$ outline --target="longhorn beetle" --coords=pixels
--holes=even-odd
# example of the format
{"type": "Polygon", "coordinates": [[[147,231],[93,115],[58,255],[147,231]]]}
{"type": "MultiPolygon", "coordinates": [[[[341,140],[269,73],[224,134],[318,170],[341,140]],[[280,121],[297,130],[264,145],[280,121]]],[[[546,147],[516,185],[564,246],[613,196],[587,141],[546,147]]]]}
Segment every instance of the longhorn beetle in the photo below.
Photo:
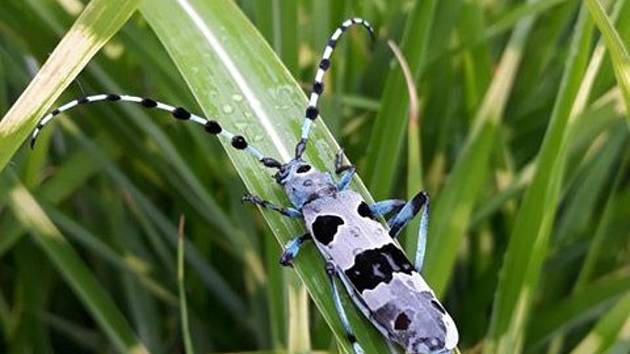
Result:
{"type": "Polygon", "coordinates": [[[295,158],[285,163],[265,156],[242,137],[226,131],[214,120],[209,120],[193,114],[181,107],[176,107],[147,98],[127,95],[109,94],[92,95],[64,104],[42,118],[33,133],[31,143],[32,148],[41,129],[57,115],[81,104],[103,101],[119,101],[136,103],[146,107],[170,112],[177,120],[189,120],[202,125],[207,132],[229,142],[234,148],[247,151],[268,168],[276,169],[275,180],[284,190],[293,207],[279,206],[248,193],[242,200],[273,210],[291,218],[301,218],[308,232],[291,240],[286,246],[280,260],[281,265],[290,265],[304,243],[312,241],[324,257],[335,306],[355,354],[364,353],[356,339],[340,299],[340,295],[335,278],[339,279],[356,305],[370,322],[388,339],[403,346],[407,354],[431,353],[451,353],[458,341],[458,331],[453,321],[420,274],[423,264],[429,216],[429,196],[421,191],[409,201],[390,199],[368,205],[358,193],[348,188],[355,172],[355,166],[343,164],[343,151],[338,152],[335,159],[335,172],[339,177],[336,182],[330,173],[318,171],[302,159],[312,124],[319,114],[318,102],[324,88],[323,78],[330,65],[330,59],[338,40],[347,29],[355,24],[365,27],[374,40],[374,30],[368,22],[360,18],[345,20],[334,32],[327,43],[315,77],[301,132],[301,137],[295,149],[295,158]],[[401,230],[422,210],[415,266],[411,263],[395,241],[401,230]],[[389,231],[379,222],[377,218],[393,214],[387,221],[389,231]]]}

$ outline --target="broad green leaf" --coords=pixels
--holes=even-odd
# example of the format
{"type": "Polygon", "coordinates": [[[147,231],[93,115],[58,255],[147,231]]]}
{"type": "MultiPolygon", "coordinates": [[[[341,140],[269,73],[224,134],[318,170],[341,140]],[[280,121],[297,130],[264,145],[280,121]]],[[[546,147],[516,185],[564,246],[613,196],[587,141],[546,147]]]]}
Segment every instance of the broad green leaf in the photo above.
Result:
{"type": "MultiPolygon", "coordinates": [[[[277,266],[277,259],[281,256],[276,244],[265,240],[268,260],[273,260],[266,271],[274,282],[268,282],[270,301],[270,309],[279,313],[271,313],[272,334],[276,336],[275,341],[281,335],[279,332],[281,328],[286,328],[286,333],[281,334],[286,338],[286,348],[288,352],[306,352],[311,350],[311,344],[309,318],[309,297],[304,287],[296,275],[277,266]]],[[[265,0],[256,2],[257,8],[256,22],[258,29],[291,73],[296,73],[298,64],[298,51],[297,2],[292,0],[265,0]]],[[[271,233],[266,233],[266,237],[272,237],[271,233]]]]}

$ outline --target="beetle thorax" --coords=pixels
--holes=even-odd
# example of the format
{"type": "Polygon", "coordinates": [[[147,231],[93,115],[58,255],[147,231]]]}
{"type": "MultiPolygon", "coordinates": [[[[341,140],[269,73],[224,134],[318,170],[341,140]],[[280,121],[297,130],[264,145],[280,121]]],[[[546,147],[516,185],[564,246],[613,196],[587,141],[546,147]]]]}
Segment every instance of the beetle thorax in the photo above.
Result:
{"type": "Polygon", "coordinates": [[[300,209],[309,202],[318,198],[336,193],[337,189],[329,173],[319,171],[302,161],[295,161],[287,165],[284,170],[284,177],[281,182],[282,186],[290,201],[296,208],[300,209]]]}

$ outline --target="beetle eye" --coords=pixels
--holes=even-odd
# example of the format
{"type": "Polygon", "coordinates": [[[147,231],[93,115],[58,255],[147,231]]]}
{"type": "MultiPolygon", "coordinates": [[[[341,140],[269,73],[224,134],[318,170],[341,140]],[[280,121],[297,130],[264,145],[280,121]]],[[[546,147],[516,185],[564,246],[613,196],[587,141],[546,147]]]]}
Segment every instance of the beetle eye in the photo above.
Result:
{"type": "Polygon", "coordinates": [[[311,168],[311,166],[309,165],[304,165],[300,166],[297,170],[297,173],[303,173],[308,172],[311,168]]]}

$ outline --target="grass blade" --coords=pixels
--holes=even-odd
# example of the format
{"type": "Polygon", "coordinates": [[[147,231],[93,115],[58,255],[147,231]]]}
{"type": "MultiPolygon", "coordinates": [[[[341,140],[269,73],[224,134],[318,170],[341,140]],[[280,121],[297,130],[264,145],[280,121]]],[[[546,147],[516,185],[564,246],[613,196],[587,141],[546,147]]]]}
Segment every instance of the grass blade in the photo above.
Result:
{"type": "Polygon", "coordinates": [[[177,278],[180,310],[182,331],[185,347],[185,354],[194,354],[194,348],[192,344],[189,325],[185,283],[184,278],[184,255],[185,249],[183,241],[184,239],[184,228],[185,220],[183,214],[180,218],[178,233],[177,254],[177,278]]]}
{"type": "MultiPolygon", "coordinates": [[[[376,198],[380,199],[388,197],[404,138],[404,131],[407,126],[408,121],[406,113],[408,106],[404,77],[397,67],[393,67],[389,72],[386,82],[380,109],[375,120],[367,153],[366,173],[370,180],[369,184],[370,190],[376,198]]],[[[400,46],[416,82],[420,77],[424,62],[437,1],[433,0],[416,2],[413,9],[408,17],[402,42],[400,46]]]]}
{"type": "MultiPolygon", "coordinates": [[[[410,200],[423,187],[422,178],[422,166],[420,134],[420,129],[419,104],[417,94],[417,90],[409,66],[400,49],[393,41],[389,40],[388,44],[395,56],[397,61],[400,66],[407,85],[409,102],[408,115],[408,132],[407,137],[408,141],[407,148],[407,162],[406,191],[407,199],[410,200]]],[[[419,225],[419,220],[414,220],[407,225],[403,244],[406,252],[410,256],[416,253],[417,245],[417,232],[419,225]]],[[[413,263],[416,260],[412,259],[413,263]]]]}
{"type": "Polygon", "coordinates": [[[602,256],[603,251],[608,234],[608,229],[613,213],[614,197],[617,190],[622,183],[624,176],[623,172],[627,170],[630,163],[630,155],[627,151],[622,161],[618,167],[618,172],[608,196],[608,199],[604,207],[601,218],[598,224],[590,246],[579,273],[574,285],[574,291],[578,291],[585,287],[589,282],[594,273],[595,267],[598,261],[602,256]]]}
{"type": "Polygon", "coordinates": [[[503,53],[499,66],[473,122],[473,127],[449,177],[436,199],[430,231],[426,263],[427,279],[438,295],[443,293],[455,263],[458,247],[464,235],[479,190],[485,181],[491,150],[495,140],[496,131],[501,121],[519,64],[527,37],[534,21],[531,16],[520,21],[512,35],[503,53]]]}
{"type": "Polygon", "coordinates": [[[141,0],[94,0],[85,9],[73,26],[17,101],[11,108],[0,122],[0,170],[2,170],[18,148],[36,126],[38,120],[78,74],[94,55],[120,28],[137,8],[141,0]]]}
{"type": "Polygon", "coordinates": [[[630,279],[627,271],[622,271],[617,274],[609,275],[595,281],[569,296],[555,303],[549,308],[544,308],[536,313],[536,321],[530,324],[531,333],[528,332],[528,350],[535,351],[549,338],[557,338],[558,334],[575,328],[596,317],[608,306],[630,291],[630,279]]]}
{"type": "MultiPolygon", "coordinates": [[[[177,246],[177,239],[167,236],[177,234],[177,227],[169,222],[168,217],[161,212],[158,207],[153,204],[148,197],[141,192],[138,187],[133,184],[124,173],[117,168],[114,164],[109,161],[108,155],[101,151],[97,145],[86,137],[78,133],[76,126],[69,121],[68,125],[81,143],[81,147],[95,157],[96,160],[103,161],[107,172],[120,188],[128,193],[133,201],[138,204],[145,217],[150,219],[159,228],[166,239],[173,247],[177,246]]],[[[244,321],[245,313],[243,303],[239,297],[228,285],[219,273],[201,257],[198,250],[190,243],[190,240],[185,239],[184,242],[186,249],[185,255],[186,260],[202,279],[208,290],[212,291],[217,298],[218,303],[229,310],[239,321],[244,321]]]]}
{"type": "Polygon", "coordinates": [[[514,224],[496,292],[493,308],[492,320],[488,334],[488,341],[484,347],[484,353],[520,352],[523,344],[524,330],[536,286],[547,251],[550,231],[555,216],[563,174],[566,145],[565,139],[568,119],[584,73],[589,54],[593,24],[586,14],[586,9],[582,6],[572,41],[571,50],[546,134],[537,159],[538,165],[532,182],[525,195],[514,224]]]}
{"type": "MultiPolygon", "coordinates": [[[[630,112],[630,56],[619,33],[615,29],[613,24],[607,16],[603,7],[599,0],[586,0],[585,2],[588,9],[599,30],[601,31],[607,47],[610,53],[613,66],[617,81],[622,91],[627,112],[630,112]]],[[[626,114],[626,120],[630,129],[630,114],[626,114]]]]}
{"type": "MultiPolygon", "coordinates": [[[[84,184],[87,179],[94,176],[104,168],[101,160],[91,158],[82,152],[80,152],[68,157],[67,161],[57,169],[57,173],[54,177],[47,180],[39,187],[36,193],[36,197],[54,204],[62,202],[78,188],[84,184]]],[[[4,255],[16,243],[27,233],[23,225],[18,223],[12,215],[7,214],[1,217],[0,222],[3,226],[3,236],[0,240],[0,256],[4,255]]],[[[120,155],[120,151],[116,150],[111,152],[112,154],[111,158],[115,160],[120,155]]]]}
{"type": "Polygon", "coordinates": [[[273,48],[276,54],[280,57],[287,68],[293,73],[297,73],[298,65],[298,34],[299,34],[297,22],[298,18],[298,2],[291,0],[256,0],[256,26],[267,41],[273,48]]]}
{"type": "Polygon", "coordinates": [[[111,341],[120,352],[138,354],[147,353],[146,348],[136,338],[129,325],[110,298],[80,258],[47,216],[34,198],[15,178],[5,176],[2,182],[2,189],[6,191],[11,208],[21,222],[28,226],[36,236],[37,243],[48,256],[57,269],[61,273],[99,325],[109,337],[111,341]]]}
{"type": "Polygon", "coordinates": [[[123,256],[119,255],[107,245],[103,243],[100,238],[86,230],[78,223],[54,208],[46,206],[42,206],[44,210],[49,217],[54,222],[73,240],[100,257],[105,261],[113,266],[134,276],[136,280],[157,298],[170,305],[175,305],[177,301],[176,297],[160,283],[154,279],[148,268],[150,268],[150,264],[140,258],[131,254],[127,254],[123,256]]]}
{"type": "Polygon", "coordinates": [[[287,351],[290,353],[305,353],[311,351],[311,343],[309,329],[308,295],[299,278],[293,274],[288,274],[287,277],[287,329],[287,351]]]}
{"type": "Polygon", "coordinates": [[[630,313],[630,292],[623,296],[614,307],[610,309],[604,317],[599,321],[595,327],[579,344],[570,354],[622,353],[630,351],[630,343],[628,333],[630,326],[630,318],[627,313],[630,313]]]}

